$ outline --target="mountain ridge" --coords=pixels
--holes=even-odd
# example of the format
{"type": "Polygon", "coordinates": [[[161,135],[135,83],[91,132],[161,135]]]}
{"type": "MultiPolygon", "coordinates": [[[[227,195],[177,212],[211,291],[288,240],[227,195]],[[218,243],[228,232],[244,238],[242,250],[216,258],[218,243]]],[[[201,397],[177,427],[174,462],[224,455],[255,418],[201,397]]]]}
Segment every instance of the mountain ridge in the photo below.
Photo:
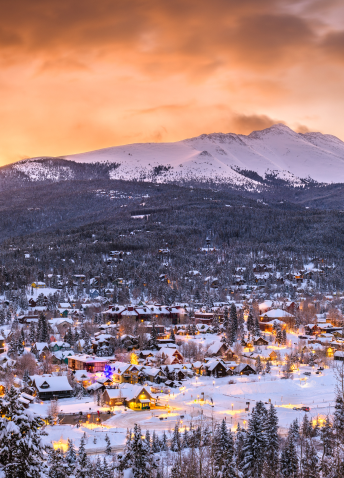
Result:
{"type": "Polygon", "coordinates": [[[136,143],[112,147],[81,153],[56,157],[40,157],[26,159],[0,169],[0,173],[14,176],[17,174],[28,181],[54,181],[78,179],[82,171],[90,175],[100,173],[111,179],[185,183],[194,181],[201,182],[227,183],[235,187],[247,190],[258,190],[266,187],[267,181],[273,178],[293,187],[302,187],[311,182],[322,184],[344,183],[344,142],[334,136],[317,132],[297,133],[284,124],[277,124],[265,129],[252,132],[248,135],[229,133],[215,133],[205,134],[170,143],[136,143]],[[258,174],[255,180],[253,176],[250,172],[258,174]]]}

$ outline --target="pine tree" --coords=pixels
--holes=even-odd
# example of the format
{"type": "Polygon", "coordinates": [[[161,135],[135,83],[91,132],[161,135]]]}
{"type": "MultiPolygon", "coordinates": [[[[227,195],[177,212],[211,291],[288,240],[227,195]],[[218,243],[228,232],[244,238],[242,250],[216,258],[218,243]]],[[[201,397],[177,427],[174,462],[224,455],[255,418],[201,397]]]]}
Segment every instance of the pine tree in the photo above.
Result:
{"type": "Polygon", "coordinates": [[[216,428],[214,439],[215,439],[214,462],[215,476],[220,478],[224,477],[229,478],[235,476],[234,463],[233,465],[234,443],[232,433],[228,429],[225,420],[221,421],[221,425],[216,428]]]}
{"type": "Polygon", "coordinates": [[[266,364],[265,371],[268,375],[271,371],[271,363],[269,359],[266,364]]]}
{"type": "Polygon", "coordinates": [[[86,354],[91,354],[93,353],[93,349],[91,345],[89,336],[88,335],[84,338],[83,353],[86,354]]]}
{"type": "Polygon", "coordinates": [[[254,324],[254,334],[256,337],[260,337],[261,334],[259,324],[258,318],[256,318],[254,324]]]}
{"type": "Polygon", "coordinates": [[[151,450],[141,436],[141,428],[136,423],[134,427],[133,436],[127,442],[125,452],[121,459],[119,467],[120,471],[131,468],[133,477],[136,478],[151,478],[152,473],[156,466],[152,458],[152,454],[151,450]]]}
{"type": "Polygon", "coordinates": [[[171,327],[170,338],[170,340],[175,341],[175,336],[173,327],[171,327]]]}
{"type": "Polygon", "coordinates": [[[47,469],[44,456],[44,452],[47,448],[43,443],[41,438],[43,433],[41,429],[43,425],[41,418],[25,410],[21,402],[19,401],[20,393],[12,386],[0,400],[0,468],[3,473],[3,478],[39,478],[47,476],[47,469]]]}
{"type": "Polygon", "coordinates": [[[308,438],[305,441],[303,453],[303,456],[301,460],[302,474],[303,478],[319,478],[319,465],[318,467],[319,459],[317,453],[312,440],[308,438]]]}
{"type": "MultiPolygon", "coordinates": [[[[245,438],[246,434],[245,430],[241,428],[239,423],[238,422],[236,433],[236,437],[234,445],[235,461],[237,466],[237,470],[241,473],[242,468],[244,460],[244,451],[245,438]]],[[[237,471],[237,475],[240,475],[239,474],[237,471]]]]}
{"type": "Polygon", "coordinates": [[[301,426],[301,435],[305,438],[310,438],[312,435],[312,426],[310,423],[306,414],[304,414],[303,420],[301,426]]]}
{"type": "Polygon", "coordinates": [[[161,451],[167,451],[168,449],[168,443],[167,436],[165,430],[163,431],[163,435],[160,441],[160,447],[161,451]]]}
{"type": "Polygon", "coordinates": [[[38,333],[39,335],[38,342],[42,342],[49,343],[50,339],[48,328],[47,318],[45,316],[42,311],[40,315],[38,325],[38,333]]]}
{"type": "Polygon", "coordinates": [[[0,326],[4,325],[6,321],[6,316],[5,312],[3,308],[0,308],[0,326]]]}
{"type": "Polygon", "coordinates": [[[34,322],[33,321],[30,325],[30,333],[29,338],[31,346],[32,345],[36,342],[36,338],[37,334],[34,322]]]}
{"type": "Polygon", "coordinates": [[[111,442],[109,437],[106,433],[105,438],[106,445],[105,454],[107,455],[111,455],[112,453],[111,442]]]}
{"type": "Polygon", "coordinates": [[[343,400],[340,394],[338,393],[336,397],[335,408],[334,416],[333,421],[333,427],[335,431],[336,435],[336,439],[340,442],[344,442],[344,405],[343,400]]]}
{"type": "Polygon", "coordinates": [[[232,303],[230,311],[230,318],[232,334],[232,343],[234,343],[236,341],[238,329],[238,323],[237,312],[236,307],[234,303],[232,303]]]}
{"type": "Polygon", "coordinates": [[[296,443],[295,438],[295,429],[291,426],[289,430],[287,438],[281,453],[280,464],[280,470],[283,478],[298,478],[299,474],[299,464],[298,460],[296,443]]]}
{"type": "Polygon", "coordinates": [[[266,459],[265,478],[277,476],[279,468],[279,448],[278,425],[278,419],[276,411],[272,404],[271,404],[267,414],[267,418],[265,424],[266,448],[266,459]]]}
{"type": "Polygon", "coordinates": [[[157,347],[157,330],[154,322],[153,321],[152,328],[150,336],[150,346],[152,349],[156,349],[157,347]]]}
{"type": "Polygon", "coordinates": [[[68,466],[68,467],[71,471],[71,473],[74,469],[76,465],[77,457],[74,445],[71,439],[68,439],[67,443],[66,462],[68,466]]]}
{"type": "Polygon", "coordinates": [[[287,341],[287,336],[286,331],[284,328],[282,331],[282,344],[285,345],[286,345],[287,341]]]}
{"type": "Polygon", "coordinates": [[[230,324],[229,319],[229,312],[227,306],[225,306],[223,314],[223,328],[226,329],[228,328],[230,324]]]}
{"type": "Polygon", "coordinates": [[[248,430],[245,439],[244,447],[243,451],[244,455],[243,466],[243,471],[245,478],[252,478],[250,477],[260,478],[262,475],[265,457],[266,443],[265,423],[266,417],[266,410],[262,402],[257,402],[256,407],[253,408],[252,415],[248,424],[248,430]]]}
{"type": "Polygon", "coordinates": [[[215,312],[214,312],[212,320],[212,324],[213,330],[216,334],[219,332],[219,321],[218,314],[215,312]]]}
{"type": "Polygon", "coordinates": [[[254,327],[254,321],[252,313],[252,309],[250,309],[247,320],[247,330],[252,333],[253,333],[254,327]]]}
{"type": "Polygon", "coordinates": [[[150,449],[152,445],[151,441],[151,438],[149,430],[147,429],[145,437],[146,444],[147,444],[150,449]]]}
{"type": "Polygon", "coordinates": [[[76,464],[75,472],[76,478],[87,478],[89,475],[91,466],[86,453],[85,446],[85,440],[83,436],[80,441],[80,444],[78,452],[78,456],[76,464]]]}
{"type": "Polygon", "coordinates": [[[49,478],[68,478],[70,470],[68,468],[63,452],[59,449],[55,450],[53,447],[49,453],[48,463],[49,467],[49,470],[48,474],[49,478]]]}
{"type": "Polygon", "coordinates": [[[324,451],[324,456],[331,456],[333,452],[334,446],[334,436],[330,421],[328,415],[326,418],[323,426],[320,430],[321,441],[323,445],[324,451]]]}
{"type": "Polygon", "coordinates": [[[181,450],[181,441],[178,423],[175,426],[171,442],[171,451],[178,452],[181,450]]]}
{"type": "Polygon", "coordinates": [[[18,352],[18,343],[17,339],[15,335],[12,335],[11,340],[10,340],[7,353],[9,357],[13,357],[17,356],[18,352]]]}
{"type": "Polygon", "coordinates": [[[152,453],[159,453],[161,451],[160,442],[158,437],[155,431],[153,431],[152,440],[152,453]]]}
{"type": "Polygon", "coordinates": [[[263,369],[263,368],[259,354],[256,360],[256,369],[258,373],[261,373],[263,369]]]}

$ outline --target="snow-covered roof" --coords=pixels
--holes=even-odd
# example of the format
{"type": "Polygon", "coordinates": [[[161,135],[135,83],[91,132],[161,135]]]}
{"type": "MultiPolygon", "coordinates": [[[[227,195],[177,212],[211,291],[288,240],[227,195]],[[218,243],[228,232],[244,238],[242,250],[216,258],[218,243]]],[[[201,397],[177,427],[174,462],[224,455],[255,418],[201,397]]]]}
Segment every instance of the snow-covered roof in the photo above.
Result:
{"type": "Polygon", "coordinates": [[[281,309],[273,309],[263,314],[265,317],[272,318],[279,318],[283,317],[287,318],[289,317],[293,317],[293,315],[281,309]]]}
{"type": "Polygon", "coordinates": [[[142,392],[147,392],[149,396],[150,394],[146,388],[140,385],[132,385],[126,384],[125,386],[119,389],[122,393],[122,397],[123,395],[128,400],[136,399],[142,392]]]}
{"type": "Polygon", "coordinates": [[[35,375],[30,377],[33,381],[39,391],[47,391],[51,392],[66,391],[71,391],[73,390],[68,381],[67,376],[62,376],[40,375],[35,375]],[[43,386],[47,384],[49,386],[43,386]]]}

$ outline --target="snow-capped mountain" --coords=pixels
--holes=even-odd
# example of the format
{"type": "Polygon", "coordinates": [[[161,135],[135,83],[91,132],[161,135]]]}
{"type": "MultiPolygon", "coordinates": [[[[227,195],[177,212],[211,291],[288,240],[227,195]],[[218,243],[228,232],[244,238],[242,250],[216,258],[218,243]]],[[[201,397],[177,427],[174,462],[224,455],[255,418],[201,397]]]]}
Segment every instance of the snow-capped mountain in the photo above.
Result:
{"type": "Polygon", "coordinates": [[[45,178],[70,179],[74,174],[69,162],[88,165],[106,165],[110,179],[131,179],[152,180],[164,182],[186,180],[227,182],[244,188],[253,189],[269,178],[280,179],[294,186],[300,186],[311,180],[322,183],[344,183],[344,142],[334,136],[317,133],[296,133],[282,123],[261,131],[255,131],[248,135],[226,134],[219,133],[207,134],[173,143],[144,143],[124,145],[79,154],[62,156],[56,159],[60,166],[53,172],[54,159],[34,158],[16,163],[11,167],[33,181],[45,178]]]}

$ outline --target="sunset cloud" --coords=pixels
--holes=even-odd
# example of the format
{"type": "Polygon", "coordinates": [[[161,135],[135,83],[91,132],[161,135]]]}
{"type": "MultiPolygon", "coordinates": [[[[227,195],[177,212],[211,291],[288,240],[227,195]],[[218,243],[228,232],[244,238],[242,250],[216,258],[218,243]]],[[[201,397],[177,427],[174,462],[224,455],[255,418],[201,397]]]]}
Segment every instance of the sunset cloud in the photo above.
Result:
{"type": "Polygon", "coordinates": [[[71,2],[14,0],[10,2],[0,0],[1,13],[0,28],[0,124],[2,135],[0,146],[0,164],[28,156],[65,154],[135,141],[172,141],[212,131],[247,133],[282,121],[297,130],[315,129],[344,137],[344,130],[339,120],[344,100],[340,93],[344,78],[343,65],[344,33],[341,27],[343,16],[342,3],[335,0],[259,0],[212,0],[197,0],[165,2],[158,0],[111,1],[75,0],[71,2]]]}

